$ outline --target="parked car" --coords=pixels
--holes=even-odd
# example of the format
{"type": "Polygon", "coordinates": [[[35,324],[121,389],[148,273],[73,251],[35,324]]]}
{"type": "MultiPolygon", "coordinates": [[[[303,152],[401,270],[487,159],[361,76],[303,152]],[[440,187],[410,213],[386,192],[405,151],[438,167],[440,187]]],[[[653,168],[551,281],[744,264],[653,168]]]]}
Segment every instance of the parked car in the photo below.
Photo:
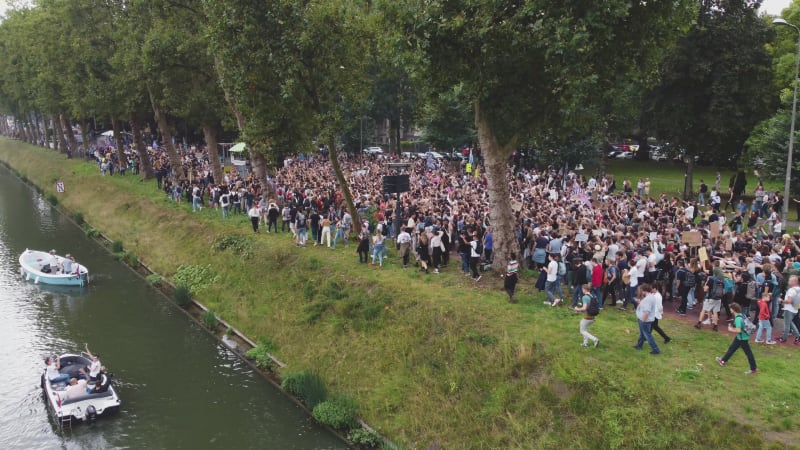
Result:
{"type": "Polygon", "coordinates": [[[376,155],[383,154],[383,150],[381,147],[373,146],[372,147],[368,147],[362,150],[366,154],[372,155],[376,155]]]}
{"type": "Polygon", "coordinates": [[[634,153],[630,152],[621,152],[614,157],[617,159],[633,159],[634,155],[634,153]]]}
{"type": "Polygon", "coordinates": [[[435,159],[444,159],[444,155],[443,155],[440,153],[434,151],[430,151],[425,154],[426,159],[428,155],[430,155],[435,159]]]}
{"type": "Polygon", "coordinates": [[[651,150],[650,153],[650,159],[656,161],[666,161],[669,159],[667,155],[659,149],[655,150],[651,150]]]}

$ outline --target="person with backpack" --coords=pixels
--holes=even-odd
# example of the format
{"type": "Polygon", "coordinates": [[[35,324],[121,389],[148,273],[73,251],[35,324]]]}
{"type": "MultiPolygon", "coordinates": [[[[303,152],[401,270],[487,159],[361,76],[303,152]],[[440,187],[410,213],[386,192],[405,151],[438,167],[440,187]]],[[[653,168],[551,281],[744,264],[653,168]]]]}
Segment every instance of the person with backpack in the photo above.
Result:
{"type": "Polygon", "coordinates": [[[688,307],[688,297],[691,290],[694,289],[695,281],[694,273],[686,268],[685,260],[678,260],[678,270],[676,274],[676,283],[679,294],[681,298],[681,302],[677,310],[678,314],[685,315],[688,307]]]}
{"type": "Polygon", "coordinates": [[[798,314],[798,307],[800,307],[800,283],[797,275],[791,275],[788,281],[788,289],[784,298],[782,301],[783,305],[784,319],[784,329],[782,337],[776,341],[782,343],[787,342],[793,332],[795,336],[794,343],[800,345],[800,333],[794,321],[794,317],[798,314]]]}
{"type": "Polygon", "coordinates": [[[593,341],[593,345],[596,349],[599,344],[599,339],[590,333],[588,330],[594,323],[599,312],[599,301],[591,292],[591,287],[589,283],[581,285],[582,297],[582,305],[579,307],[574,307],[573,310],[577,313],[583,312],[584,314],[579,326],[581,336],[583,337],[583,347],[589,347],[589,341],[593,341]]]}
{"type": "Polygon", "coordinates": [[[758,372],[755,358],[749,344],[750,334],[755,331],[755,325],[751,322],[749,318],[743,315],[741,306],[737,303],[732,303],[731,308],[736,315],[733,323],[728,325],[728,331],[736,334],[733,341],[729,347],[726,353],[722,358],[716,356],[716,360],[720,366],[725,366],[734,353],[740,348],[742,348],[748,359],[750,370],[745,374],[755,374],[758,372]]]}
{"type": "Polygon", "coordinates": [[[667,344],[672,340],[663,330],[659,325],[659,320],[663,319],[663,297],[658,287],[652,285],[651,290],[651,294],[656,307],[655,312],[655,317],[652,323],[651,332],[657,333],[664,339],[664,343],[667,344]]]}
{"type": "Polygon", "coordinates": [[[611,306],[615,306],[617,302],[617,297],[618,287],[620,280],[620,271],[616,264],[616,254],[607,259],[609,265],[606,271],[606,278],[603,292],[601,300],[601,309],[606,303],[606,299],[610,293],[612,300],[611,306]]]}
{"type": "Polygon", "coordinates": [[[710,319],[713,326],[712,331],[718,331],[718,318],[721,307],[722,299],[724,289],[722,281],[712,276],[707,278],[703,288],[706,295],[698,320],[694,327],[698,329],[702,328],[703,321],[707,318],[710,319]]]}

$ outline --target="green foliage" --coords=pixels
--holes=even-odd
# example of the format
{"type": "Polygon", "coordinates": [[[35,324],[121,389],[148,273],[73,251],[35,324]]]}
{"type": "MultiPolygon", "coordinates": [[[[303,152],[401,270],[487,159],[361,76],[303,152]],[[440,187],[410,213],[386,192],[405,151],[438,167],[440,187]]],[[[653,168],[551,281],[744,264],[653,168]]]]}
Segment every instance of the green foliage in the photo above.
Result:
{"type": "Polygon", "coordinates": [[[348,292],[346,288],[342,282],[334,278],[330,278],[325,284],[320,291],[320,295],[324,298],[331,300],[339,300],[348,297],[348,292]]]}
{"type": "Polygon", "coordinates": [[[58,205],[58,198],[53,194],[48,194],[47,197],[47,201],[54,206],[58,205]]]}
{"type": "Polygon", "coordinates": [[[214,330],[218,324],[218,320],[215,313],[211,310],[207,310],[203,316],[203,322],[206,328],[210,330],[214,330]]]}
{"type": "Polygon", "coordinates": [[[725,2],[718,0],[705,0],[700,2],[695,25],[680,39],[664,60],[662,79],[649,95],[648,115],[661,138],[686,149],[687,154],[706,160],[734,165],[742,151],[744,142],[755,125],[773,111],[778,97],[772,83],[771,57],[765,49],[773,32],[768,24],[758,16],[758,4],[754,2],[725,2]]]}
{"type": "Polygon", "coordinates": [[[358,408],[354,399],[344,396],[337,396],[323,402],[314,407],[312,413],[313,417],[321,423],[332,427],[332,428],[341,430],[353,428],[357,425],[358,408]]]}
{"type": "Polygon", "coordinates": [[[183,306],[188,305],[191,301],[191,292],[188,286],[182,284],[178,284],[175,289],[175,300],[178,305],[183,306]]]}
{"type": "Polygon", "coordinates": [[[245,354],[246,358],[253,360],[257,367],[263,370],[272,370],[274,367],[274,361],[270,357],[269,352],[266,347],[261,346],[257,346],[248,350],[245,354]]]}
{"type": "Polygon", "coordinates": [[[383,439],[375,433],[369,430],[362,428],[354,428],[348,435],[348,439],[355,444],[359,446],[371,449],[376,448],[383,444],[383,439]]]}
{"type": "Polygon", "coordinates": [[[114,240],[116,241],[113,241],[111,246],[113,254],[114,253],[119,253],[123,252],[123,243],[120,241],[114,240]]]}
{"type": "Polygon", "coordinates": [[[212,249],[216,251],[224,251],[228,250],[247,259],[252,256],[253,248],[252,238],[248,236],[236,235],[227,235],[216,238],[212,245],[212,249]]]}
{"type": "Polygon", "coordinates": [[[160,274],[153,273],[148,275],[147,275],[146,279],[148,283],[154,286],[159,286],[164,278],[159,275],[160,274]]]}
{"type": "Polygon", "coordinates": [[[180,265],[174,277],[176,283],[184,285],[190,289],[194,293],[202,291],[206,289],[218,280],[218,275],[211,275],[214,273],[211,265],[180,265]]]}
{"type": "Polygon", "coordinates": [[[291,372],[285,375],[281,382],[281,387],[289,393],[302,401],[312,410],[327,399],[327,389],[321,378],[316,372],[308,370],[303,370],[298,372],[291,372]]]}
{"type": "Polygon", "coordinates": [[[138,257],[134,254],[129,252],[125,252],[123,257],[122,259],[126,264],[135,269],[138,268],[139,264],[138,257]]]}
{"type": "Polygon", "coordinates": [[[74,212],[71,216],[72,220],[79,225],[83,225],[84,221],[84,217],[82,213],[80,212],[74,212]]]}
{"type": "Polygon", "coordinates": [[[92,227],[86,227],[85,232],[86,236],[90,238],[96,238],[100,236],[100,232],[96,229],[92,227]]]}

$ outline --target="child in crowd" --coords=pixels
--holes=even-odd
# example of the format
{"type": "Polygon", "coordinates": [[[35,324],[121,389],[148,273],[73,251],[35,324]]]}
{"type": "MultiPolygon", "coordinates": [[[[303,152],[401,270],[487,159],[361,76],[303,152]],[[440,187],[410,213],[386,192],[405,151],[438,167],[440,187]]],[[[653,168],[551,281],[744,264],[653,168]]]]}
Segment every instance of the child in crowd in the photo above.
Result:
{"type": "Polygon", "coordinates": [[[589,347],[589,341],[591,340],[595,349],[599,344],[599,339],[591,334],[588,330],[591,325],[595,322],[597,314],[599,313],[599,305],[598,301],[591,293],[591,285],[587,283],[581,286],[582,292],[582,304],[573,308],[576,313],[584,312],[582,320],[580,322],[580,333],[583,338],[583,347],[589,347]]]}
{"type": "Polygon", "coordinates": [[[772,340],[772,326],[770,320],[770,311],[769,306],[770,296],[769,292],[764,292],[758,302],[758,311],[759,327],[756,336],[755,343],[764,343],[765,341],[761,339],[762,335],[762,332],[766,331],[766,344],[773,345],[777,343],[772,340]]]}

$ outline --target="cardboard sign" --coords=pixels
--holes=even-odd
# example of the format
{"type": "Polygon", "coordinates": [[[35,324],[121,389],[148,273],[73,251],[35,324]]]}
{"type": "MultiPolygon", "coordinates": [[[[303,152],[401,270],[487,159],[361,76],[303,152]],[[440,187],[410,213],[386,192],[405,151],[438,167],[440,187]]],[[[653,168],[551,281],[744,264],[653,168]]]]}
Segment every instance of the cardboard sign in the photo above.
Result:
{"type": "Polygon", "coordinates": [[[472,173],[472,165],[471,163],[467,163],[466,166],[466,173],[472,173]]]}
{"type": "Polygon", "coordinates": [[[701,245],[702,241],[702,234],[698,231],[691,231],[689,232],[684,232],[681,236],[681,243],[685,244],[691,247],[697,247],[701,245]]]}
{"type": "Polygon", "coordinates": [[[587,234],[583,233],[579,233],[575,235],[575,241],[578,242],[584,242],[588,241],[589,236],[587,234]]]}
{"type": "Polygon", "coordinates": [[[712,239],[718,237],[720,234],[720,223],[717,221],[710,223],[710,236],[712,239]]]}
{"type": "Polygon", "coordinates": [[[709,260],[706,248],[705,247],[701,247],[698,251],[698,255],[700,260],[703,265],[709,260]]]}
{"type": "Polygon", "coordinates": [[[650,231],[649,236],[650,241],[656,241],[658,237],[658,236],[657,232],[651,232],[650,231]]]}
{"type": "Polygon", "coordinates": [[[512,202],[511,200],[511,206],[512,210],[516,212],[521,211],[523,205],[521,204],[523,203],[517,200],[513,200],[512,202]]]}

